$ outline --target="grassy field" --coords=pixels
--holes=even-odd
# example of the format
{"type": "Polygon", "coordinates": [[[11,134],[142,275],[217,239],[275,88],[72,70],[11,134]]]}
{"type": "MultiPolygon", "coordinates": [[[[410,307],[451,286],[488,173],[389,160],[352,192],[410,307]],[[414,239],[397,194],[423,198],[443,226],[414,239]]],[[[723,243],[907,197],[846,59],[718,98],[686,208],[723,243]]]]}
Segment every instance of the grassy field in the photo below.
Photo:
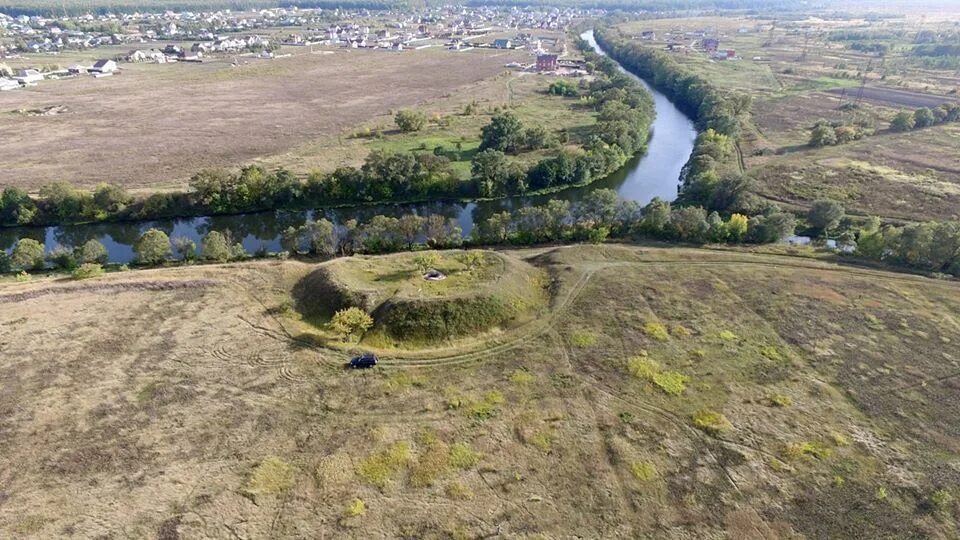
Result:
{"type": "Polygon", "coordinates": [[[358,537],[474,538],[495,535],[518,537],[800,538],[956,537],[959,434],[956,427],[960,305],[957,284],[788,257],[738,252],[609,245],[509,251],[501,255],[532,265],[551,276],[551,310],[525,326],[445,349],[388,354],[374,371],[344,371],[347,354],[297,338],[298,318],[291,307],[295,285],[317,267],[297,262],[270,261],[121,273],[81,283],[46,279],[0,285],[0,373],[7,382],[0,393],[0,530],[5,537],[358,537]]]}
{"type": "Polygon", "coordinates": [[[627,34],[638,38],[641,31],[655,30],[658,39],[647,44],[660,48],[673,38],[687,45],[698,39],[685,33],[707,30],[720,37],[720,50],[735,49],[737,60],[714,61],[704,52],[692,49],[675,53],[671,57],[703,74],[720,87],[747,92],[753,97],[751,120],[745,125],[740,147],[748,175],[756,178],[760,195],[803,208],[819,197],[831,197],[847,204],[853,212],[901,220],[956,219],[957,187],[960,183],[960,163],[954,157],[956,126],[943,125],[908,134],[891,134],[887,128],[896,112],[955,100],[960,81],[954,71],[923,68],[907,52],[912,43],[905,38],[893,43],[894,51],[884,57],[848,49],[847,42],[828,40],[829,32],[845,29],[894,32],[907,29],[912,36],[920,27],[939,29],[944,19],[939,15],[922,20],[913,14],[877,23],[855,18],[848,20],[812,17],[793,27],[764,18],[731,17],[701,17],[630,22],[619,26],[627,34]],[[807,146],[816,121],[844,122],[855,114],[870,120],[877,134],[847,145],[814,149],[807,146]],[[867,86],[855,111],[841,110],[840,105],[856,103],[862,76],[867,86]]]}
{"type": "MultiPolygon", "coordinates": [[[[0,147],[0,161],[11,174],[2,175],[0,186],[17,185],[33,190],[50,181],[66,180],[86,187],[105,180],[135,189],[180,188],[191,174],[205,167],[242,165],[258,158],[276,157],[314,141],[335,139],[378,116],[394,110],[472,92],[477,84],[504,71],[504,63],[527,58],[521,52],[476,50],[458,54],[436,49],[396,53],[356,50],[313,51],[295,48],[293,57],[262,60],[241,57],[239,67],[231,67],[232,58],[197,64],[124,64],[121,75],[102,79],[84,78],[45,82],[33,88],[0,94],[0,130],[21,134],[0,147]],[[57,106],[66,108],[59,115],[37,116],[18,112],[57,106]]],[[[79,58],[41,56],[24,63],[68,63],[79,58]]],[[[310,156],[311,162],[339,163],[334,156],[310,156]]],[[[278,158],[276,165],[289,165],[278,158]]]]}
{"type": "MultiPolygon", "coordinates": [[[[548,95],[545,91],[557,77],[505,72],[476,83],[468,91],[457,92],[419,107],[431,120],[422,131],[402,134],[396,127],[391,110],[357,125],[339,136],[309,142],[288,152],[257,161],[269,167],[282,165],[297,171],[330,171],[339,166],[355,166],[361,164],[371,150],[433,152],[439,146],[459,174],[465,177],[470,175],[470,161],[479,148],[481,131],[496,111],[509,108],[526,126],[545,126],[553,136],[565,131],[572,146],[588,141],[590,128],[596,122],[595,111],[577,99],[548,95]],[[465,108],[474,103],[478,110],[473,114],[464,114],[465,108]]],[[[521,153],[510,158],[524,165],[531,165],[548,154],[548,150],[521,153]]]]}

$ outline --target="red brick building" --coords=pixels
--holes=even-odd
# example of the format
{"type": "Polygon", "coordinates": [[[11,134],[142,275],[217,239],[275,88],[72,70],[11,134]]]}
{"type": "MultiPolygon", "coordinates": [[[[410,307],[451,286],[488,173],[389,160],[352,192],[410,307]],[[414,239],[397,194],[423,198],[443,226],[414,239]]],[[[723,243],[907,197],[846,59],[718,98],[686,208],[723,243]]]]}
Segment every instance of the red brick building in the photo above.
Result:
{"type": "Polygon", "coordinates": [[[536,69],[539,71],[554,71],[558,69],[558,55],[554,54],[542,54],[537,56],[536,63],[536,69]]]}

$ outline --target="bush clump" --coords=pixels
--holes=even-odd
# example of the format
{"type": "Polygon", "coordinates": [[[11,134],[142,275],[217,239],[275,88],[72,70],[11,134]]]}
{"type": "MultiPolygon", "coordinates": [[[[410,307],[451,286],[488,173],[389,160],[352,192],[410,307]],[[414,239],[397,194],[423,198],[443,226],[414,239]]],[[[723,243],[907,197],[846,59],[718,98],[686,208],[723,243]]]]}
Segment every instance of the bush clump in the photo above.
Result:
{"type": "Polygon", "coordinates": [[[92,263],[84,263],[72,271],[71,275],[75,279],[80,280],[92,278],[100,276],[104,273],[102,266],[100,264],[92,263]]]}
{"type": "Polygon", "coordinates": [[[662,370],[660,365],[655,361],[643,356],[638,356],[628,360],[628,371],[633,375],[637,377],[648,381],[667,394],[675,396],[681,395],[686,389],[685,383],[690,379],[679,372],[662,370]]]}
{"type": "Polygon", "coordinates": [[[648,336],[659,341],[665,341],[669,338],[669,334],[666,328],[663,324],[656,322],[649,322],[643,325],[643,332],[648,336]]]}
{"type": "Polygon", "coordinates": [[[658,474],[658,472],[654,464],[650,462],[635,462],[630,465],[630,472],[636,479],[644,482],[652,480],[656,478],[658,474]]]}
{"type": "Polygon", "coordinates": [[[372,485],[381,489],[387,486],[410,461],[411,457],[409,444],[405,442],[397,442],[385,449],[370,456],[361,462],[357,469],[358,475],[372,485]]]}
{"type": "Polygon", "coordinates": [[[293,486],[295,479],[294,468],[276,456],[270,456],[262,461],[253,471],[243,491],[252,495],[274,495],[284,492],[293,486]]]}
{"type": "Polygon", "coordinates": [[[718,412],[707,409],[701,409],[692,416],[693,423],[695,427],[711,435],[716,435],[725,431],[732,427],[730,423],[723,414],[718,412]]]}

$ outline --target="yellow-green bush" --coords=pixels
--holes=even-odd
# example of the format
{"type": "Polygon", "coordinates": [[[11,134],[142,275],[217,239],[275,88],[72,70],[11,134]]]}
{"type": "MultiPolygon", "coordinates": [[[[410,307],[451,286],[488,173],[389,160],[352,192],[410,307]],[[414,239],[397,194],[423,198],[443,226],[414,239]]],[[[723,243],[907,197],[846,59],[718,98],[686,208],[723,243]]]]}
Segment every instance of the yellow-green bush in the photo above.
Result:
{"type": "Polygon", "coordinates": [[[706,409],[701,409],[695,413],[692,417],[693,422],[695,427],[710,434],[715,435],[727,430],[732,426],[722,413],[706,409]]]}
{"type": "Polygon", "coordinates": [[[658,322],[651,321],[643,325],[643,332],[648,336],[659,341],[665,341],[669,338],[669,334],[665,326],[658,322]]]}
{"type": "Polygon", "coordinates": [[[405,442],[397,442],[385,449],[370,456],[361,462],[357,469],[357,473],[370,484],[382,489],[411,461],[410,446],[405,442]]]}
{"type": "Polygon", "coordinates": [[[276,456],[270,456],[262,461],[253,471],[244,488],[245,493],[256,495],[274,495],[286,491],[294,485],[295,477],[294,468],[276,456]]]}

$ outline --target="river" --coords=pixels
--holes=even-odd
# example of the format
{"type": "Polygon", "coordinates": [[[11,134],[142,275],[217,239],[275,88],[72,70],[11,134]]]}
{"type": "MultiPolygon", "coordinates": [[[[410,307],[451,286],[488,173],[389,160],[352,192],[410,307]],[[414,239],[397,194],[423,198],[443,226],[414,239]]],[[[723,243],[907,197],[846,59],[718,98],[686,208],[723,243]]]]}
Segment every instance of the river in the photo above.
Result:
{"type": "MultiPolygon", "coordinates": [[[[163,229],[171,238],[180,236],[193,239],[196,243],[211,230],[230,230],[250,253],[281,250],[279,236],[288,226],[300,226],[309,219],[323,216],[338,224],[355,218],[362,222],[377,214],[396,215],[413,212],[421,215],[440,214],[457,220],[465,236],[469,235],[475,222],[481,222],[494,213],[557,199],[575,202],[591,191],[600,188],[615,189],[622,198],[645,204],[656,197],[670,201],[676,198],[681,170],[691,154],[696,134],[694,124],[663,95],[638,78],[654,96],[656,115],[647,152],[632,159],[619,171],[590,185],[541,196],[525,197],[470,203],[440,202],[357,207],[313,210],[282,210],[247,214],[133,222],[44,227],[25,227],[0,229],[0,249],[9,250],[19,238],[32,238],[44,243],[48,251],[60,246],[78,246],[91,239],[97,239],[106,246],[111,263],[128,263],[134,259],[133,245],[142,233],[151,228],[163,229]]],[[[604,54],[595,41],[591,30],[581,35],[599,54],[604,54]]]]}

